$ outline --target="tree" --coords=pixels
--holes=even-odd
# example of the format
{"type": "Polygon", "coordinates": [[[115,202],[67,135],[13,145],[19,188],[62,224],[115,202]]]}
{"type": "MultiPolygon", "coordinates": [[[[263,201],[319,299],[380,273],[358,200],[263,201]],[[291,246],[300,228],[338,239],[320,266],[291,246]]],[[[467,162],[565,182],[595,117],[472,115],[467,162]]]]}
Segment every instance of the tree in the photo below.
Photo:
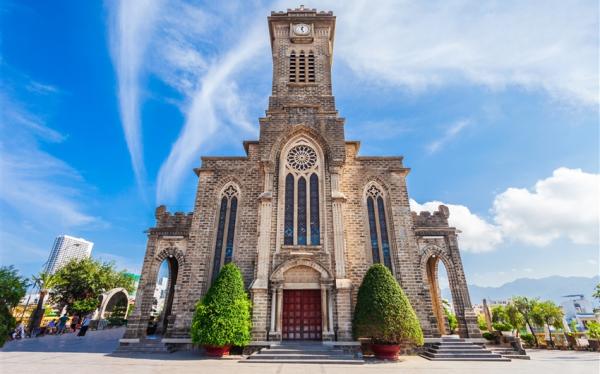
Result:
{"type": "Polygon", "coordinates": [[[12,309],[18,305],[21,299],[25,296],[28,285],[28,280],[20,276],[17,271],[13,266],[3,267],[0,267],[0,347],[3,346],[11,330],[15,327],[16,321],[12,314],[12,309]]]}
{"type": "Polygon", "coordinates": [[[57,271],[55,275],[56,279],[53,289],[50,293],[52,301],[62,307],[66,306],[69,313],[75,312],[79,314],[85,314],[94,309],[89,309],[97,302],[99,297],[102,293],[114,288],[120,287],[125,288],[128,292],[132,292],[134,287],[134,280],[123,271],[117,271],[113,262],[103,262],[93,259],[83,259],[81,260],[74,260],[68,263],[57,271]]]}
{"type": "Polygon", "coordinates": [[[550,329],[551,326],[557,328],[557,329],[562,327],[562,319],[564,314],[560,307],[553,302],[548,300],[539,303],[534,307],[531,315],[532,319],[537,325],[542,326],[546,325],[548,328],[550,341],[550,345],[554,347],[554,343],[552,337],[552,333],[550,329]]]}
{"type": "Polygon", "coordinates": [[[244,346],[250,342],[251,320],[251,304],[245,291],[241,272],[235,264],[229,263],[222,268],[217,278],[204,297],[197,305],[192,321],[191,333],[192,343],[208,346],[222,347],[235,346],[244,346]]]}
{"type": "Polygon", "coordinates": [[[510,302],[505,308],[505,312],[507,321],[512,327],[516,331],[516,335],[518,338],[520,329],[525,326],[525,322],[523,317],[514,303],[510,302]]]}
{"type": "Polygon", "coordinates": [[[30,333],[39,327],[40,324],[43,317],[43,307],[44,301],[50,289],[54,286],[57,279],[53,274],[46,272],[41,272],[37,275],[32,276],[35,285],[39,286],[39,293],[38,302],[35,310],[31,317],[29,327],[29,331],[30,333]]]}
{"type": "Polygon", "coordinates": [[[396,344],[409,343],[417,345],[423,345],[424,340],[419,321],[407,297],[387,267],[381,264],[374,264],[367,272],[358,291],[358,296],[353,321],[353,332],[355,339],[364,337],[371,338],[374,344],[396,344]]]}
{"type": "Polygon", "coordinates": [[[538,342],[532,324],[532,314],[533,310],[540,301],[537,299],[529,299],[526,297],[520,296],[516,296],[518,297],[513,297],[511,301],[512,303],[522,316],[525,323],[529,328],[534,338],[534,342],[536,347],[538,346],[538,342]]]}
{"type": "Polygon", "coordinates": [[[599,300],[600,300],[600,284],[599,282],[596,286],[595,291],[594,289],[593,297],[599,300]]]}
{"type": "Polygon", "coordinates": [[[447,299],[443,299],[442,301],[442,305],[444,310],[444,313],[448,321],[449,326],[451,334],[455,334],[454,333],[458,327],[458,322],[456,316],[451,309],[450,304],[447,299]]]}

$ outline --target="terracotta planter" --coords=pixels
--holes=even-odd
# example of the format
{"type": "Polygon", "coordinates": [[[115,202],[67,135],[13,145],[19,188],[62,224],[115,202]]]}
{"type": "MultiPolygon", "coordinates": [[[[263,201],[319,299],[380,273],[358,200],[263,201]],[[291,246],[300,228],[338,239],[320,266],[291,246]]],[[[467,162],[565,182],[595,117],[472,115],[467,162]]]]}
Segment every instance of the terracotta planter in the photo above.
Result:
{"type": "Polygon", "coordinates": [[[205,345],[204,348],[206,352],[206,355],[212,357],[220,357],[224,356],[229,355],[229,353],[231,346],[227,345],[228,346],[215,346],[205,345]]]}
{"type": "Polygon", "coordinates": [[[389,360],[398,360],[398,356],[400,351],[400,345],[394,344],[372,344],[371,347],[374,353],[376,358],[380,359],[389,360]]]}
{"type": "Polygon", "coordinates": [[[594,351],[600,351],[600,341],[595,339],[588,339],[588,343],[591,350],[592,349],[594,351]]]}

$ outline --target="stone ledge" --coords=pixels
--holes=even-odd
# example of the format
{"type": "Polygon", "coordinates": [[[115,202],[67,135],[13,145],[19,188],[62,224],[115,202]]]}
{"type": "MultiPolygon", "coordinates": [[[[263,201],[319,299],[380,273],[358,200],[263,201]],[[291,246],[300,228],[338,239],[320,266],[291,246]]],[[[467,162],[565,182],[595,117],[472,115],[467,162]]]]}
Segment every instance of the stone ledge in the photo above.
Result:
{"type": "Polygon", "coordinates": [[[164,338],[160,340],[164,343],[173,344],[192,344],[192,339],[190,338],[164,338]]]}
{"type": "Polygon", "coordinates": [[[140,339],[138,338],[121,338],[120,340],[119,338],[119,343],[139,343],[140,341],[140,339]]]}

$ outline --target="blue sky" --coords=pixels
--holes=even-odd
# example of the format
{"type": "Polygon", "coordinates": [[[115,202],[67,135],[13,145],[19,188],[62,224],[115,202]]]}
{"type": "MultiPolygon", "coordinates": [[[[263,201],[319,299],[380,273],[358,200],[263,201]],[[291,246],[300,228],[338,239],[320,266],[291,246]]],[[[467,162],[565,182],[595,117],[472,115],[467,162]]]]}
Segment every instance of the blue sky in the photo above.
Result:
{"type": "MultiPolygon", "coordinates": [[[[433,209],[439,201],[451,206],[451,222],[461,230],[460,245],[469,283],[495,285],[521,277],[541,277],[555,274],[592,276],[599,273],[598,233],[599,219],[598,4],[594,1],[445,1],[433,2],[352,0],[343,2],[321,1],[305,6],[335,11],[337,21],[333,76],[337,107],[346,121],[347,139],[362,140],[362,155],[402,155],[411,171],[408,181],[414,209],[433,209]]],[[[258,138],[258,118],[265,113],[272,77],[266,18],[270,11],[299,6],[287,1],[216,2],[184,1],[1,1],[1,45],[0,263],[16,265],[26,276],[40,270],[55,236],[66,232],[95,242],[94,255],[139,272],[145,248],[145,229],[153,225],[154,207],[165,203],[170,210],[191,210],[197,182],[191,168],[199,166],[199,155],[243,155],[242,140],[258,138]]]]}

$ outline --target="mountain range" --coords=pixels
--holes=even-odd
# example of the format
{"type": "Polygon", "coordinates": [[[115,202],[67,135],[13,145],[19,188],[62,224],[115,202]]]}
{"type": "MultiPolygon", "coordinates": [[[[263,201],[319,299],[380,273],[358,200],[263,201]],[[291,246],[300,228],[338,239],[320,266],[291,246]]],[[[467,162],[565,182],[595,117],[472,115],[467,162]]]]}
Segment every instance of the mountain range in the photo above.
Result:
{"type": "MultiPolygon", "coordinates": [[[[550,276],[543,278],[536,279],[528,278],[520,278],[497,287],[485,287],[474,285],[468,285],[472,304],[481,304],[483,299],[492,300],[505,300],[515,296],[537,297],[543,300],[552,300],[558,303],[565,301],[564,295],[582,294],[596,306],[599,302],[592,297],[595,287],[600,281],[600,276],[591,277],[559,276],[550,276]]],[[[442,297],[451,300],[450,290],[447,287],[442,290],[442,297]]]]}

